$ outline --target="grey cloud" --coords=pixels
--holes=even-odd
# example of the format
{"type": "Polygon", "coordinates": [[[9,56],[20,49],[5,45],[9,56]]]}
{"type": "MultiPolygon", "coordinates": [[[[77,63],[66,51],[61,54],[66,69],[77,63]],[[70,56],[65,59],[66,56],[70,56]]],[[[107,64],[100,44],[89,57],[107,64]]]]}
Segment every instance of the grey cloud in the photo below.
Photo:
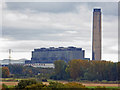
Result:
{"type": "MultiPolygon", "coordinates": [[[[32,29],[23,29],[13,28],[7,27],[3,27],[3,31],[2,34],[3,32],[3,37],[6,38],[12,38],[14,40],[39,40],[54,41],[59,41],[57,40],[64,41],[68,41],[79,40],[83,40],[87,41],[89,38],[91,33],[89,32],[91,31],[83,30],[78,30],[77,33],[72,33],[66,32],[67,30],[58,29],[54,29],[48,28],[47,27],[43,29],[36,29],[38,30],[32,29]]],[[[70,30],[73,31],[75,30],[70,30]]]]}
{"type": "Polygon", "coordinates": [[[77,7],[82,5],[86,5],[89,9],[90,10],[91,10],[92,12],[93,8],[99,7],[103,9],[102,10],[103,14],[110,15],[118,15],[118,3],[116,2],[8,2],[6,3],[7,5],[7,9],[12,10],[14,10],[26,13],[28,9],[29,10],[33,13],[40,13],[44,12],[55,13],[59,13],[74,12],[78,12],[76,8],[77,7]]]}
{"type": "Polygon", "coordinates": [[[51,34],[55,34],[63,32],[59,30],[59,32],[58,32],[55,30],[49,30],[51,29],[47,30],[43,29],[44,30],[38,29],[40,30],[30,29],[25,29],[11,28],[10,27],[8,28],[4,27],[3,30],[3,37],[11,37],[16,40],[32,40],[47,39],[51,39],[49,35],[51,34]]]}
{"type": "Polygon", "coordinates": [[[39,13],[44,12],[58,13],[62,12],[63,13],[68,12],[75,11],[75,8],[78,3],[63,2],[58,2],[60,3],[54,2],[7,2],[7,9],[12,10],[18,10],[22,12],[27,11],[25,10],[30,10],[34,12],[34,13],[39,12],[39,13]]]}

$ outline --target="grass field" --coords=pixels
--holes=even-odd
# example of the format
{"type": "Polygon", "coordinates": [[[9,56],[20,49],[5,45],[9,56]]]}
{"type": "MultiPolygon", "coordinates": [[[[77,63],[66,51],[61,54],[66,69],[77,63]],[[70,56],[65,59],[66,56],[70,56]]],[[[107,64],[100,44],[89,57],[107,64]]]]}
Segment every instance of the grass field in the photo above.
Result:
{"type": "Polygon", "coordinates": [[[7,82],[7,81],[10,82],[8,81],[12,82],[13,80],[13,82],[23,80],[34,79],[36,78],[25,78],[27,79],[23,78],[2,78],[3,83],[4,81],[7,82]]]}
{"type": "MultiPolygon", "coordinates": [[[[118,84],[102,84],[88,83],[81,83],[84,85],[88,88],[96,88],[98,86],[109,88],[116,88],[120,88],[120,87],[118,87],[118,84]]],[[[1,82],[7,85],[9,87],[13,87],[19,83],[17,82],[1,82]]],[[[48,85],[50,83],[48,82],[44,82],[42,83],[48,85]]],[[[66,83],[68,82],[62,81],[58,81],[62,83],[66,83]]],[[[50,81],[52,81],[51,79],[50,81]]],[[[0,88],[1,88],[1,87],[0,86],[0,88]]]]}
{"type": "MultiPolygon", "coordinates": [[[[100,83],[86,82],[78,82],[76,83],[81,83],[87,87],[88,88],[96,88],[97,86],[109,88],[116,88],[120,88],[120,87],[118,87],[118,84],[112,84],[108,83],[110,84],[106,83],[100,83]]],[[[14,78],[2,78],[2,83],[6,84],[8,87],[13,87],[18,84],[19,81],[22,80],[34,79],[36,78],[29,78],[25,79],[19,78],[20,79],[14,78]]],[[[67,81],[62,81],[64,80],[57,81],[59,80],[53,80],[49,79],[47,80],[48,82],[44,82],[42,83],[48,85],[49,83],[49,82],[53,82],[56,81],[64,84],[69,82],[67,81]]],[[[1,85],[0,87],[1,89],[1,85]]]]}

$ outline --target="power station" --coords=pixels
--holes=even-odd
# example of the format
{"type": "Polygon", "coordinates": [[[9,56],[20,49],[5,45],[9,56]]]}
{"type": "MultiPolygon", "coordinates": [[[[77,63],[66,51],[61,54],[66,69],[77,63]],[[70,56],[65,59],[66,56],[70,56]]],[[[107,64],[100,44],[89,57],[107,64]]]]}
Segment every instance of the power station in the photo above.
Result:
{"type": "Polygon", "coordinates": [[[71,60],[75,59],[90,60],[89,58],[85,58],[85,50],[82,50],[82,48],[78,48],[74,47],[70,46],[72,47],[60,47],[56,48],[54,47],[46,48],[34,49],[34,51],[32,51],[32,56],[31,61],[28,61],[28,63],[52,63],[57,60],[64,60],[65,62],[69,62],[71,60]]]}
{"type": "Polygon", "coordinates": [[[93,14],[93,25],[92,38],[92,60],[101,60],[101,9],[94,9],[93,14]]]}

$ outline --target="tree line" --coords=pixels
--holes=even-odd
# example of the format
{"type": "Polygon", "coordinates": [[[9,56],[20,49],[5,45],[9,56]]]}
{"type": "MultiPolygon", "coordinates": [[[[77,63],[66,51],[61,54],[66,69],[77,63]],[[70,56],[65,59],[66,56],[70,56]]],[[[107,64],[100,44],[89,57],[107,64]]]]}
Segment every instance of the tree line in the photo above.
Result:
{"type": "Polygon", "coordinates": [[[78,80],[76,81],[83,80],[87,80],[92,81],[96,80],[103,81],[101,80],[114,81],[118,81],[120,76],[120,62],[115,63],[110,61],[99,61],[83,60],[72,60],[67,63],[65,61],[61,60],[58,60],[54,62],[55,67],[54,69],[50,68],[46,68],[46,69],[37,67],[39,68],[34,67],[19,65],[9,65],[6,67],[2,67],[2,77],[5,78],[10,77],[10,75],[14,75],[11,77],[18,78],[27,78],[32,77],[46,79],[64,80],[78,80]]]}
{"type": "Polygon", "coordinates": [[[101,81],[102,80],[113,81],[117,81],[119,79],[118,75],[120,75],[119,71],[120,69],[120,62],[116,63],[114,63],[110,61],[95,61],[91,60],[93,61],[87,60],[72,60],[67,63],[64,62],[66,61],[60,60],[54,62],[55,66],[55,70],[54,70],[55,72],[53,76],[51,76],[52,79],[61,80],[61,79],[64,80],[70,80],[68,79],[77,80],[91,80],[89,81],[97,80],[101,81]]]}
{"type": "Polygon", "coordinates": [[[45,78],[46,78],[46,79],[50,77],[53,72],[53,69],[51,68],[42,68],[38,67],[26,66],[15,64],[14,65],[10,64],[10,65],[3,67],[2,68],[2,77],[5,78],[13,77],[14,78],[27,78],[31,77],[42,78],[40,77],[45,78]]]}

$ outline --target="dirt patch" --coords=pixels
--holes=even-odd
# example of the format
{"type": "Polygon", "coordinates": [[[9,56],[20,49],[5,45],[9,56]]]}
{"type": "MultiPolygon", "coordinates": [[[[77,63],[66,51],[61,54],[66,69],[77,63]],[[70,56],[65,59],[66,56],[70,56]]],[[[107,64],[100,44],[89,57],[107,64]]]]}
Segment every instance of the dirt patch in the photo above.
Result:
{"type": "Polygon", "coordinates": [[[17,85],[19,83],[17,82],[2,82],[2,84],[5,83],[3,84],[10,85],[17,85]]]}
{"type": "MultiPolygon", "coordinates": [[[[112,87],[118,87],[118,84],[104,84],[92,83],[80,83],[86,86],[99,86],[112,87]]],[[[69,83],[66,81],[57,81],[64,84],[69,83]]],[[[49,82],[43,82],[43,84],[49,85],[49,82]]],[[[81,82],[76,82],[79,83],[81,82]]]]}
{"type": "Polygon", "coordinates": [[[89,83],[82,83],[83,85],[88,86],[99,86],[112,87],[118,87],[118,84],[101,84],[89,83]]]}
{"type": "Polygon", "coordinates": [[[17,85],[18,83],[19,82],[0,82],[0,90],[2,88],[2,84],[4,83],[6,85],[17,85]]]}

